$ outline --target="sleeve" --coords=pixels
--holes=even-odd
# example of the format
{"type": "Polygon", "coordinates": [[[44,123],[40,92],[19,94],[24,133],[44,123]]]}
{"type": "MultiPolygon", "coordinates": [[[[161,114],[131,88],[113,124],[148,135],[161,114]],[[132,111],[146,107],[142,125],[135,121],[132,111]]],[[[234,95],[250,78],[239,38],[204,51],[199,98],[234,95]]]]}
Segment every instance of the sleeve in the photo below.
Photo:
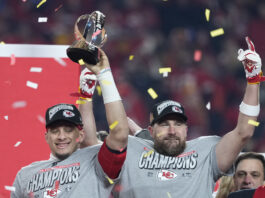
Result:
{"type": "Polygon", "coordinates": [[[109,178],[114,179],[118,177],[125,160],[127,151],[127,148],[123,149],[122,151],[118,151],[110,149],[106,144],[106,141],[104,141],[103,145],[102,145],[98,154],[98,160],[103,170],[107,175],[109,178]]]}
{"type": "Polygon", "coordinates": [[[13,182],[14,191],[11,191],[11,198],[23,198],[23,196],[21,184],[21,175],[20,170],[16,176],[14,183],[13,182]]]}

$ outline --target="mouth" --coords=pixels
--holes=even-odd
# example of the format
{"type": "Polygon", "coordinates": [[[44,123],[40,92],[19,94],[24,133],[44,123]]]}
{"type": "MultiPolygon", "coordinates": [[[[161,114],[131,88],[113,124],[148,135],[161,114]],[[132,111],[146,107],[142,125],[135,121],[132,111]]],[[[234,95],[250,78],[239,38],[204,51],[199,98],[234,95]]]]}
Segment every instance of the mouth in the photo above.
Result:
{"type": "Polygon", "coordinates": [[[251,187],[248,187],[244,186],[246,187],[241,187],[241,189],[239,190],[251,189],[251,187]]]}
{"type": "Polygon", "coordinates": [[[56,147],[59,149],[63,149],[67,147],[70,143],[55,143],[56,147]]]}

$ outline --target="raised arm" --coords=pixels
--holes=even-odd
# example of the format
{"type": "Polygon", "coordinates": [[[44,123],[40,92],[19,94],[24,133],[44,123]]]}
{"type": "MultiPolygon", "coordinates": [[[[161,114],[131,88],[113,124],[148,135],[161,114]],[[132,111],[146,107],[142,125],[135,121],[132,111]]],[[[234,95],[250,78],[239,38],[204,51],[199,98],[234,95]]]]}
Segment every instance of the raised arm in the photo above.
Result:
{"type": "Polygon", "coordinates": [[[98,160],[106,174],[111,178],[116,178],[118,175],[125,159],[126,155],[126,151],[128,139],[129,130],[128,123],[125,111],[118,91],[111,72],[109,62],[107,57],[105,53],[100,49],[100,62],[96,65],[86,65],[88,69],[94,72],[97,76],[98,81],[100,85],[102,92],[103,99],[105,107],[107,120],[110,130],[109,134],[106,139],[101,148],[98,155],[98,160]]]}
{"type": "Polygon", "coordinates": [[[80,76],[80,90],[79,90],[81,95],[79,99],[80,103],[78,107],[82,117],[83,121],[83,126],[85,137],[80,146],[82,148],[100,143],[96,135],[96,125],[94,116],[93,111],[92,97],[97,83],[96,75],[88,69],[84,68],[81,73],[80,76]]]}
{"type": "Polygon", "coordinates": [[[239,53],[238,57],[239,61],[242,61],[245,70],[248,83],[245,92],[243,100],[239,108],[239,114],[237,124],[235,129],[225,135],[216,146],[216,153],[218,166],[221,171],[226,172],[232,165],[239,153],[247,142],[253,135],[255,126],[248,122],[251,120],[255,122],[259,113],[260,108],[259,105],[259,84],[262,78],[261,67],[261,60],[259,56],[255,51],[254,45],[247,36],[246,39],[249,49],[244,51],[241,49],[237,52],[239,53]]]}

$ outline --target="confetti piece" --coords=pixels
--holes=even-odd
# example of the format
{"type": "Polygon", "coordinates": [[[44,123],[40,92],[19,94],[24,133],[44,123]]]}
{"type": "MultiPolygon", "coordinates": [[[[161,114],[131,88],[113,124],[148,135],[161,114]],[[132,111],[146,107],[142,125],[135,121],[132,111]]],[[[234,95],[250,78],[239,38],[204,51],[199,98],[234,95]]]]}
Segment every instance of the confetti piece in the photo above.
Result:
{"type": "Polygon", "coordinates": [[[112,131],[116,126],[117,126],[118,122],[119,121],[116,121],[112,123],[109,127],[112,131]]]}
{"type": "Polygon", "coordinates": [[[64,5],[62,4],[54,10],[56,12],[64,5]]]}
{"type": "Polygon", "coordinates": [[[211,103],[209,101],[206,105],[206,107],[209,111],[211,108],[211,103]]]}
{"type": "Polygon", "coordinates": [[[201,60],[202,54],[200,50],[195,50],[194,55],[194,61],[199,62],[201,60]]]}
{"type": "Polygon", "coordinates": [[[60,65],[65,66],[67,65],[65,61],[62,59],[57,57],[53,59],[60,64],[60,65]]]}
{"type": "Polygon", "coordinates": [[[259,126],[259,122],[253,120],[249,120],[248,123],[249,124],[255,126],[259,126]]]}
{"type": "Polygon", "coordinates": [[[98,84],[96,87],[98,95],[101,96],[101,88],[98,84]]]}
{"type": "Polygon", "coordinates": [[[93,101],[91,100],[93,99],[89,98],[80,97],[80,99],[87,101],[93,101]]]}
{"type": "Polygon", "coordinates": [[[156,99],[158,96],[154,90],[152,89],[154,88],[150,88],[147,90],[150,96],[154,99],[156,99]]]}
{"type": "Polygon", "coordinates": [[[171,67],[166,67],[162,68],[159,68],[159,73],[161,74],[162,73],[166,73],[171,72],[171,67]]]}
{"type": "Polygon", "coordinates": [[[170,193],[168,192],[167,191],[168,198],[172,198],[170,193]]]}
{"type": "Polygon", "coordinates": [[[163,75],[163,77],[168,77],[168,72],[164,72],[163,75]]]}
{"type": "Polygon", "coordinates": [[[83,60],[84,59],[81,59],[77,62],[81,65],[84,65],[85,64],[83,60]]]}
{"type": "Polygon", "coordinates": [[[5,118],[3,119],[8,120],[8,116],[7,115],[3,117],[5,118]]]}
{"type": "Polygon", "coordinates": [[[206,21],[209,22],[210,14],[210,9],[205,9],[205,13],[206,21]]]}
{"type": "Polygon", "coordinates": [[[15,147],[17,147],[23,142],[19,141],[13,146],[15,147]]]}
{"type": "Polygon", "coordinates": [[[25,101],[17,101],[12,104],[12,108],[16,109],[17,108],[22,108],[26,106],[27,104],[27,102],[25,101]]]}
{"type": "Polygon", "coordinates": [[[223,28],[219,28],[219,29],[214,30],[210,32],[212,38],[213,37],[219,36],[223,34],[224,34],[224,32],[223,28]]]}
{"type": "Polygon", "coordinates": [[[38,88],[38,84],[30,81],[27,81],[26,86],[36,89],[38,88]]]}
{"type": "Polygon", "coordinates": [[[161,132],[157,134],[157,137],[159,137],[164,133],[162,132],[161,132]]]}
{"type": "Polygon", "coordinates": [[[86,101],[84,100],[76,100],[76,104],[86,104],[86,101]]]}
{"type": "Polygon", "coordinates": [[[38,114],[37,118],[41,123],[45,124],[45,120],[43,116],[39,115],[38,114]]]}
{"type": "Polygon", "coordinates": [[[47,22],[48,18],[46,17],[39,17],[38,20],[39,23],[43,23],[47,22]]]}
{"type": "Polygon", "coordinates": [[[26,2],[28,0],[22,0],[22,2],[26,2]]]}
{"type": "Polygon", "coordinates": [[[111,85],[111,82],[106,80],[104,80],[101,82],[105,85],[111,85]]]}
{"type": "Polygon", "coordinates": [[[133,61],[134,55],[130,55],[129,58],[130,62],[132,59],[133,61]]]}
{"type": "Polygon", "coordinates": [[[11,60],[10,65],[15,65],[16,59],[15,60],[15,55],[13,54],[11,54],[11,60]]]}
{"type": "Polygon", "coordinates": [[[30,72],[42,72],[42,68],[40,67],[31,67],[30,70],[30,72]]]}
{"type": "Polygon", "coordinates": [[[43,4],[47,1],[46,0],[42,0],[37,6],[38,9],[42,4],[43,4]]]}
{"type": "Polygon", "coordinates": [[[15,187],[13,186],[4,186],[6,190],[11,191],[15,191],[15,187]]]}
{"type": "Polygon", "coordinates": [[[145,158],[152,154],[152,153],[155,151],[151,150],[143,156],[145,158]]]}
{"type": "Polygon", "coordinates": [[[1,41],[1,45],[4,45],[6,43],[3,41],[1,41]]]}
{"type": "Polygon", "coordinates": [[[106,177],[111,185],[112,184],[114,183],[112,179],[110,179],[107,175],[106,177]]]}

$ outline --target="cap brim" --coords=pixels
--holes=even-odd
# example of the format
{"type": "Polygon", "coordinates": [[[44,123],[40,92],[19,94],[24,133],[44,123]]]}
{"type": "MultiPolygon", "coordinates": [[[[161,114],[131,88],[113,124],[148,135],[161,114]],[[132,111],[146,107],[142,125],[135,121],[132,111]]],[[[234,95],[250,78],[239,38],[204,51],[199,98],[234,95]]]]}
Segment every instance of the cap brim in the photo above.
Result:
{"type": "Polygon", "coordinates": [[[176,115],[177,117],[181,117],[185,123],[186,122],[187,122],[188,119],[187,116],[181,113],[175,112],[169,112],[171,113],[162,114],[155,119],[152,120],[151,125],[153,125],[161,120],[165,117],[169,115],[176,115]]]}

